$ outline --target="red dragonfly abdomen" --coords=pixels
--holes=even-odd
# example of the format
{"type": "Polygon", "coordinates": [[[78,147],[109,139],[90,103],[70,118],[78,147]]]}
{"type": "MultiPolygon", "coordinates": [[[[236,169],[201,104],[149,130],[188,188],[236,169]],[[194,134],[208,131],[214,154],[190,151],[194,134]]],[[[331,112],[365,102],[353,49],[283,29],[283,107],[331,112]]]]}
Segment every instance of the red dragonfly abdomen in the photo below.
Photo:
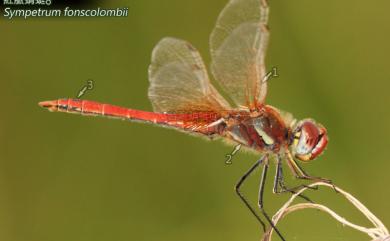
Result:
{"type": "Polygon", "coordinates": [[[198,132],[206,135],[210,135],[218,133],[220,128],[218,125],[209,125],[221,118],[216,112],[175,113],[157,113],[138,110],[107,104],[86,100],[74,99],[68,98],[70,99],[62,99],[40,102],[39,105],[53,112],[62,112],[79,114],[83,115],[102,116],[127,120],[133,120],[169,126],[192,132],[198,132]]]}

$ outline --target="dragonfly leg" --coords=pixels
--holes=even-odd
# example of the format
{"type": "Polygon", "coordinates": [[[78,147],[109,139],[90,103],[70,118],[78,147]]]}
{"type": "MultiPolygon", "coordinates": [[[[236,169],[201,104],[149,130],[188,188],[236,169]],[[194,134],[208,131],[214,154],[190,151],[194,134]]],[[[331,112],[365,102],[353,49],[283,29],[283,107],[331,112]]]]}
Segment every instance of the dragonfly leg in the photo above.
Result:
{"type": "Polygon", "coordinates": [[[256,212],[255,210],[250,204],[242,193],[241,194],[240,188],[244,182],[251,173],[261,164],[266,161],[267,161],[268,156],[266,155],[265,155],[258,160],[257,160],[253,166],[242,176],[238,182],[235,187],[235,191],[242,201],[251,212],[256,218],[260,223],[262,225],[264,233],[266,230],[266,228],[265,223],[264,223],[256,212]]]}
{"type": "MultiPolygon", "coordinates": [[[[287,159],[287,161],[288,165],[294,174],[296,178],[300,179],[309,180],[316,182],[322,182],[327,183],[333,186],[333,189],[338,193],[337,189],[336,188],[333,184],[333,183],[330,179],[326,179],[321,177],[315,177],[308,174],[303,170],[300,166],[292,157],[290,152],[289,151],[286,153],[287,159]]],[[[308,188],[314,189],[318,189],[318,187],[310,187],[308,188]]]]}
{"type": "MultiPolygon", "coordinates": [[[[278,154],[277,158],[277,162],[276,173],[274,181],[273,193],[279,194],[287,192],[294,194],[296,194],[301,188],[308,187],[305,185],[301,185],[291,188],[287,187],[284,182],[282,167],[282,160],[280,156],[278,154]],[[281,189],[277,188],[280,186],[281,189]]],[[[302,194],[299,194],[298,196],[307,201],[311,203],[314,203],[311,199],[306,196],[302,194]]]]}
{"type": "Polygon", "coordinates": [[[263,170],[262,175],[260,181],[260,187],[259,192],[258,205],[263,215],[267,220],[271,226],[282,240],[285,241],[284,237],[282,235],[278,229],[275,226],[272,221],[272,220],[266,212],[264,208],[263,196],[264,192],[264,188],[267,174],[268,168],[268,162],[265,162],[263,166],[263,170]]]}

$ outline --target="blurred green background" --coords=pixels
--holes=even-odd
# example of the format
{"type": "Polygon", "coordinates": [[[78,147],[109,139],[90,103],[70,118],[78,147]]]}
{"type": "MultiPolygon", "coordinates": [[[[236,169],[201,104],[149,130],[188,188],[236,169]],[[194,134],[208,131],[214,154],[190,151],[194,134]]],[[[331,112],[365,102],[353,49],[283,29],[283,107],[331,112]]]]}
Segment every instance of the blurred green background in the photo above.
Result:
{"type": "MultiPolygon", "coordinates": [[[[87,79],[95,80],[95,89],[83,98],[151,111],[147,95],[147,70],[152,49],[162,37],[173,36],[191,41],[199,50],[209,64],[208,39],[217,17],[228,0],[143,0],[107,2],[103,7],[129,6],[129,18],[42,19],[12,20],[0,19],[1,69],[0,96],[2,111],[0,122],[0,240],[13,241],[52,241],[197,240],[259,240],[262,233],[256,221],[235,195],[233,187],[239,178],[259,156],[242,152],[235,156],[231,166],[224,165],[225,155],[233,149],[219,141],[207,141],[167,129],[136,123],[47,112],[36,105],[39,101],[67,97],[74,97],[87,79]]],[[[267,59],[267,67],[278,66],[280,78],[270,80],[267,102],[281,109],[291,112],[298,119],[312,117],[326,126],[330,137],[330,142],[324,155],[312,163],[303,165],[308,173],[332,179],[339,186],[355,195],[386,224],[390,226],[390,174],[389,140],[390,128],[389,96],[390,2],[383,0],[370,4],[366,1],[314,1],[308,0],[270,1],[271,9],[270,21],[271,43],[267,59]]],[[[337,223],[325,214],[312,210],[291,214],[279,226],[287,240],[369,240],[369,238],[337,223]]],[[[331,191],[321,189],[307,194],[315,201],[325,203],[353,222],[368,226],[367,221],[338,195],[331,191]]],[[[273,175],[270,173],[266,193],[266,209],[272,215],[289,195],[276,196],[271,192],[273,175]]],[[[259,171],[243,190],[255,205],[259,171]]],[[[287,168],[284,175],[291,176],[287,168]]]]}

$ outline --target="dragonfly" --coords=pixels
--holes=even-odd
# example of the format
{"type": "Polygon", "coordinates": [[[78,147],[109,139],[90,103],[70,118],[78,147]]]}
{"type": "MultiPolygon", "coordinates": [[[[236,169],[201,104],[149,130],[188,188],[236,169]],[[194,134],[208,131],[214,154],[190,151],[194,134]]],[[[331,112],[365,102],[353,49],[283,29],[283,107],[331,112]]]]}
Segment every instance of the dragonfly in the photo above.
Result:
{"type": "Polygon", "coordinates": [[[276,164],[276,171],[273,189],[273,193],[294,192],[301,187],[289,188],[285,185],[282,172],[282,165],[285,161],[296,178],[317,181],[332,182],[327,179],[311,176],[304,171],[298,162],[309,162],[319,156],[324,150],[328,142],[327,131],[323,126],[312,119],[305,119],[298,121],[289,113],[265,103],[268,83],[265,62],[265,57],[270,35],[268,26],[269,8],[267,0],[230,0],[220,14],[210,36],[211,64],[211,72],[221,91],[214,87],[198,50],[188,42],[170,37],[163,38],[154,48],[148,73],[150,82],[148,95],[153,107],[153,112],[133,109],[87,100],[68,98],[40,102],[39,105],[53,112],[74,113],[89,116],[101,116],[133,121],[139,121],[175,129],[199,136],[211,138],[220,137],[248,149],[254,150],[260,157],[239,180],[234,189],[238,196],[260,223],[265,232],[266,222],[274,228],[281,239],[285,240],[264,209],[263,194],[268,168],[272,159],[276,164]],[[257,205],[259,209],[253,207],[241,191],[241,187],[250,175],[259,167],[263,168],[260,181],[257,205]]]}

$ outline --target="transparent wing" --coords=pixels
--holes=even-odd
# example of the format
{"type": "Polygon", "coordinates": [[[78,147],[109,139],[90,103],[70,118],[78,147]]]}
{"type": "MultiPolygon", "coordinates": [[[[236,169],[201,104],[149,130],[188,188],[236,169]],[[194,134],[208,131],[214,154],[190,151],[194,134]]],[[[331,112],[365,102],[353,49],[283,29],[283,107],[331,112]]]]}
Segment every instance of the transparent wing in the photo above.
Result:
{"type": "Polygon", "coordinates": [[[267,28],[268,16],[268,6],[265,0],[231,0],[220,14],[215,27],[210,38],[210,44],[212,59],[211,69],[214,76],[237,106],[246,106],[252,108],[264,102],[267,90],[267,82],[262,80],[266,77],[265,61],[264,61],[269,37],[269,33],[267,28]]]}
{"type": "Polygon", "coordinates": [[[153,51],[152,58],[152,62],[149,68],[149,77],[150,85],[148,95],[156,112],[179,112],[202,111],[219,111],[231,109],[229,105],[210,83],[208,75],[203,62],[199,53],[192,45],[184,41],[172,38],[163,38],[157,45],[153,51]]]}

